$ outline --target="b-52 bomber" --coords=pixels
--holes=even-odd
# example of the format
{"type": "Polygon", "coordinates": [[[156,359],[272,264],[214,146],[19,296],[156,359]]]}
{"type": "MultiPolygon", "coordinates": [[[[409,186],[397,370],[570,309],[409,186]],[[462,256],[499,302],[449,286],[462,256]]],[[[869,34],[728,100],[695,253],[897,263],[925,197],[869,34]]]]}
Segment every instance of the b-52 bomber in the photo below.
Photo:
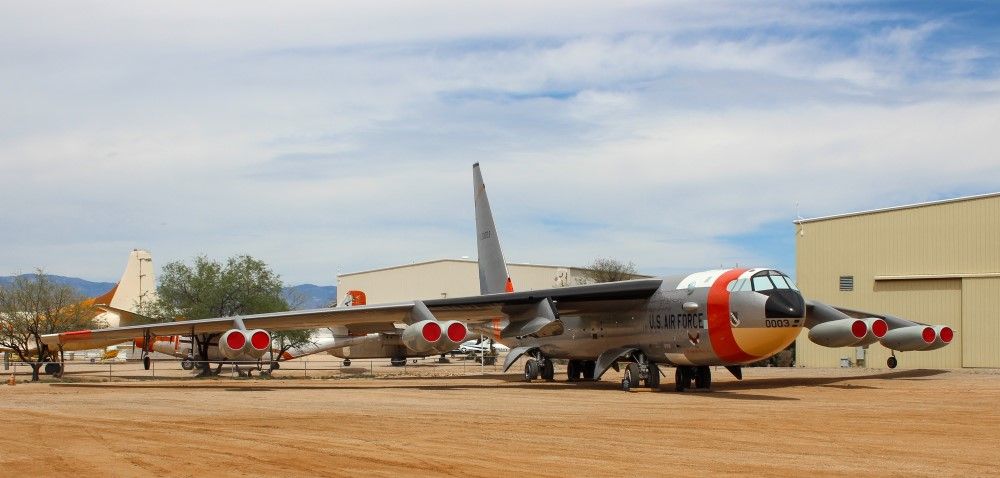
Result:
{"type": "MultiPolygon", "coordinates": [[[[453,350],[470,332],[484,334],[511,348],[503,366],[504,372],[523,356],[525,380],[554,380],[554,359],[566,359],[568,380],[598,380],[609,368],[624,369],[621,385],[625,391],[642,386],[658,389],[663,368],[673,366],[675,391],[711,388],[711,366],[724,366],[740,380],[744,365],[771,357],[784,349],[807,327],[809,340],[826,347],[862,346],[878,342],[894,351],[924,351],[944,347],[953,339],[953,329],[942,325],[927,325],[888,315],[844,309],[805,299],[788,275],[771,268],[742,268],[711,270],[667,277],[516,292],[506,266],[478,163],[473,165],[473,176],[480,287],[481,295],[477,296],[215,318],[44,335],[43,341],[55,347],[75,341],[109,341],[161,335],[187,335],[206,342],[222,333],[223,343],[237,333],[249,338],[232,344],[253,344],[249,334],[261,331],[341,326],[353,335],[395,331],[397,322],[402,325],[401,342],[412,351],[423,354],[453,350]]],[[[893,369],[897,363],[894,353],[887,365],[893,369]]]]}

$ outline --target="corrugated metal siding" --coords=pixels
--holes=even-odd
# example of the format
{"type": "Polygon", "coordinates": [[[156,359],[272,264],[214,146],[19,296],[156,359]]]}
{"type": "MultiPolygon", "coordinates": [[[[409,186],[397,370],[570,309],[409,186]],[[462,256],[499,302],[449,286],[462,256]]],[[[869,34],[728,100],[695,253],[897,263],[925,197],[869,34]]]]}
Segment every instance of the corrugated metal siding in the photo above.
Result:
{"type": "MultiPolygon", "coordinates": [[[[895,315],[919,321],[952,325],[959,333],[955,343],[939,351],[907,353],[900,360],[900,367],[962,367],[962,355],[987,356],[991,353],[979,348],[986,344],[970,341],[965,353],[960,346],[967,334],[963,334],[961,280],[936,281],[930,280],[874,281],[875,276],[899,275],[976,274],[1000,272],[1000,196],[930,206],[808,222],[797,226],[797,281],[806,296],[834,305],[895,315]],[[839,291],[840,276],[854,275],[854,291],[839,291]]],[[[854,357],[853,350],[832,350],[812,344],[803,333],[797,344],[797,363],[807,366],[837,366],[841,357],[854,357]]],[[[884,366],[883,357],[889,354],[880,345],[870,347],[868,365],[884,366]]],[[[1000,296],[985,297],[977,307],[1000,308],[1000,296]]],[[[1000,362],[993,361],[991,366],[1000,366],[1000,362]]]]}
{"type": "Polygon", "coordinates": [[[1000,309],[998,303],[1000,296],[1000,278],[963,279],[963,315],[962,326],[959,330],[959,336],[963,338],[963,367],[1000,367],[1000,309]]]}

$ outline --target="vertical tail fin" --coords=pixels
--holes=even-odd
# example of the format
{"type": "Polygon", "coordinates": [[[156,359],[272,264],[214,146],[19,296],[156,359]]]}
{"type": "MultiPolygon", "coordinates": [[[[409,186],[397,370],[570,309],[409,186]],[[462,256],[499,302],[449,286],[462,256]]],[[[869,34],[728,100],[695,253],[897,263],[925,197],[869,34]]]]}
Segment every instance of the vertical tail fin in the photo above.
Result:
{"type": "Polygon", "coordinates": [[[488,294],[508,292],[513,292],[513,285],[509,275],[502,251],[478,162],[473,165],[475,211],[477,235],[477,241],[478,263],[481,294],[488,294]]]}
{"type": "Polygon", "coordinates": [[[147,304],[155,298],[155,275],[151,255],[148,251],[136,249],[131,252],[124,272],[116,287],[108,305],[115,308],[132,312],[137,312],[143,304],[147,304]]]}

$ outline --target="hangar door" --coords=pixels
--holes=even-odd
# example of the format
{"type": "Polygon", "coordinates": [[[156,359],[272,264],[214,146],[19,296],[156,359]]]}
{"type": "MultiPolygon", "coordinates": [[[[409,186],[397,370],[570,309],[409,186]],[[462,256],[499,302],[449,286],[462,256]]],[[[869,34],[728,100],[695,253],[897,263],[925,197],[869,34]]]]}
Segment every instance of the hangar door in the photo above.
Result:
{"type": "Polygon", "coordinates": [[[967,367],[1000,367],[1000,351],[997,346],[1000,342],[1000,278],[992,277],[990,278],[967,278],[962,280],[962,326],[959,330],[963,347],[962,366],[967,367]]]}
{"type": "MultiPolygon", "coordinates": [[[[929,351],[897,353],[901,368],[958,368],[963,366],[963,341],[970,336],[963,332],[963,302],[962,279],[880,280],[875,281],[872,307],[866,310],[880,311],[922,323],[947,325],[959,331],[950,345],[941,349],[929,351]]],[[[874,366],[883,366],[890,352],[882,346],[871,346],[869,350],[868,363],[874,366]]]]}

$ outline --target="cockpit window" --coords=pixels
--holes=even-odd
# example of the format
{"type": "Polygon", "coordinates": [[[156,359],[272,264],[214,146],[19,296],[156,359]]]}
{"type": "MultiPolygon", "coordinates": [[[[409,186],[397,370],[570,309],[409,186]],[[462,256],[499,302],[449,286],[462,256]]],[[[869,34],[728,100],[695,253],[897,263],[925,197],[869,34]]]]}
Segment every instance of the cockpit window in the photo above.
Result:
{"type": "Polygon", "coordinates": [[[751,289],[750,281],[745,278],[743,279],[733,280],[727,285],[727,289],[729,292],[750,291],[751,289]]]}
{"type": "Polygon", "coordinates": [[[777,275],[770,276],[772,281],[778,289],[788,289],[790,288],[787,284],[783,276],[777,275]]]}
{"type": "Polygon", "coordinates": [[[758,291],[774,289],[774,285],[766,275],[760,275],[752,277],[753,290],[758,291]]]}
{"type": "Polygon", "coordinates": [[[776,289],[786,289],[798,290],[793,281],[787,276],[782,273],[775,270],[769,270],[757,273],[751,278],[753,290],[758,291],[776,289]]]}

